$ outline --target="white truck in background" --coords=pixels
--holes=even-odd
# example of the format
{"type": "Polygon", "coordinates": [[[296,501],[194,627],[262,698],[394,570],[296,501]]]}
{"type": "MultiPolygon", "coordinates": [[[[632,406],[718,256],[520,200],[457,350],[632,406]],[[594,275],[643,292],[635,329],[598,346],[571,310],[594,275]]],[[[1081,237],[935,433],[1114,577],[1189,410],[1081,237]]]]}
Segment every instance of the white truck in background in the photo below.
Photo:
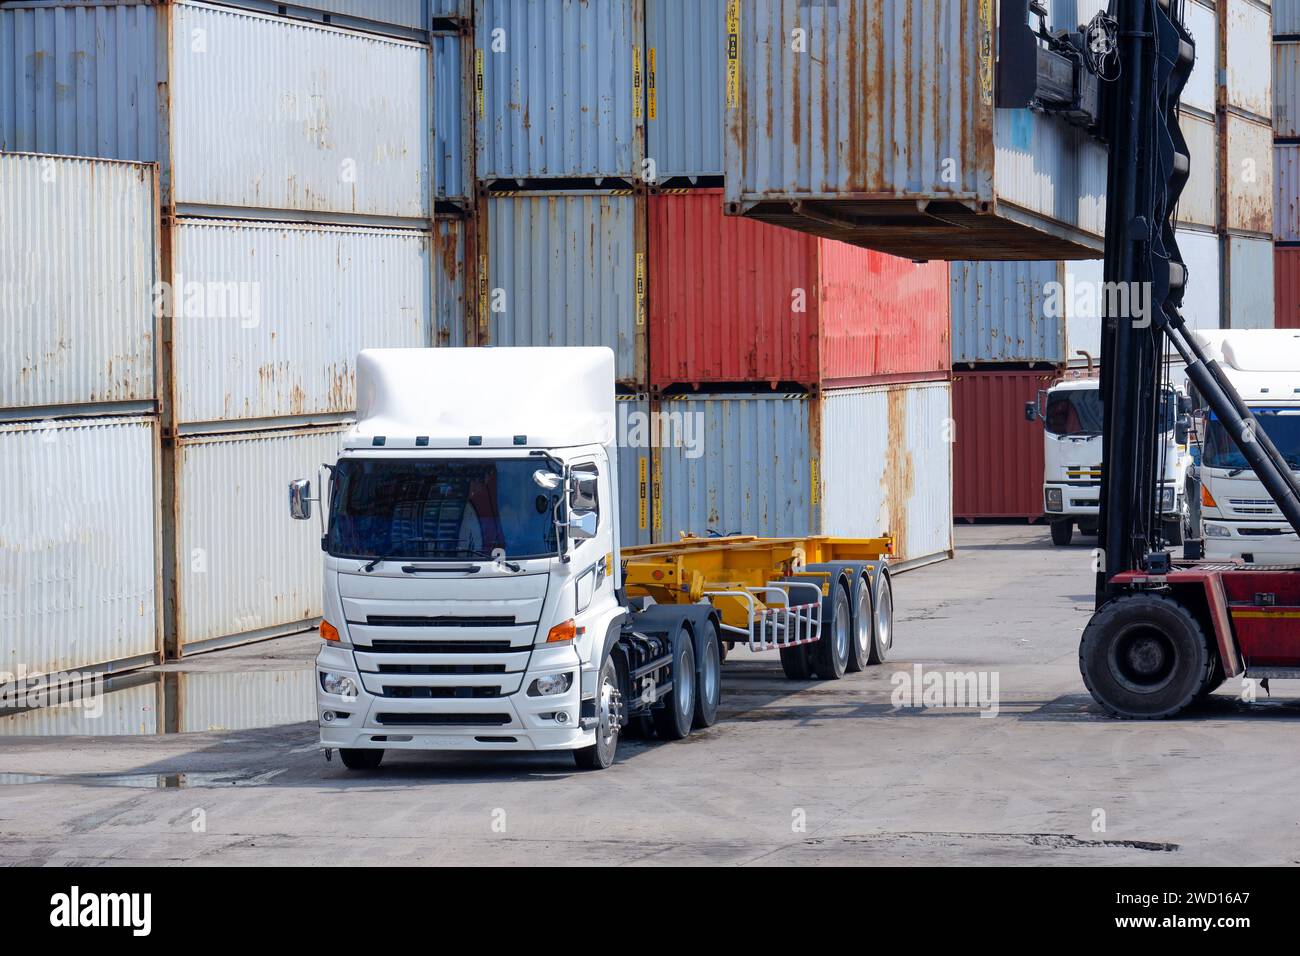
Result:
{"type": "Polygon", "coordinates": [[[889,538],[689,538],[659,546],[620,547],[614,355],[608,348],[366,349],[357,361],[358,418],[330,472],[328,496],[313,498],[310,479],[297,479],[289,485],[290,515],[308,521],[315,501],[323,513],[324,597],[316,686],[321,746],[351,769],[376,769],[387,750],[476,751],[572,751],[580,768],[602,769],[612,764],[621,732],[631,724],[673,741],[717,720],[725,645],[777,651],[789,678],[832,680],[886,659],[893,641],[889,538]]]}
{"type": "MultiPolygon", "coordinates": [[[[1300,541],[1217,418],[1208,412],[1198,412],[1196,434],[1200,451],[1199,476],[1202,532],[1207,560],[1241,559],[1248,564],[1268,565],[1300,563],[1300,541]]],[[[1216,361],[1294,471],[1300,472],[1300,332],[1285,330],[1211,330],[1194,333],[1209,357],[1216,361]]]]}
{"type": "MultiPolygon", "coordinates": [[[[1044,516],[1050,524],[1052,541],[1057,546],[1069,546],[1076,528],[1086,534],[1096,534],[1098,529],[1103,451],[1103,410],[1099,379],[1094,374],[1079,372],[1054,384],[1026,407],[1026,420],[1043,422],[1045,443],[1043,487],[1044,516]]],[[[1163,464],[1158,494],[1166,545],[1182,544],[1186,520],[1185,483],[1191,460],[1189,448],[1190,402],[1178,389],[1167,388],[1162,412],[1163,464]]]]}

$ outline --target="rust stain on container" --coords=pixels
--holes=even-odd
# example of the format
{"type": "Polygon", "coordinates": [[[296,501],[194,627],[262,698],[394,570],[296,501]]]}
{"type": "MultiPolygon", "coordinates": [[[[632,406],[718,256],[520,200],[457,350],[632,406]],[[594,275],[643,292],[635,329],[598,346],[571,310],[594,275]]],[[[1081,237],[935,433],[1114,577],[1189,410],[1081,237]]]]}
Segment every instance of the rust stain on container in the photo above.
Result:
{"type": "Polygon", "coordinates": [[[889,524],[887,532],[893,535],[895,553],[903,555],[909,554],[907,538],[908,518],[908,505],[912,498],[915,481],[913,459],[907,444],[903,439],[907,434],[908,418],[908,393],[902,389],[891,389],[888,393],[888,432],[891,437],[888,447],[884,479],[886,500],[888,504],[889,524]]]}

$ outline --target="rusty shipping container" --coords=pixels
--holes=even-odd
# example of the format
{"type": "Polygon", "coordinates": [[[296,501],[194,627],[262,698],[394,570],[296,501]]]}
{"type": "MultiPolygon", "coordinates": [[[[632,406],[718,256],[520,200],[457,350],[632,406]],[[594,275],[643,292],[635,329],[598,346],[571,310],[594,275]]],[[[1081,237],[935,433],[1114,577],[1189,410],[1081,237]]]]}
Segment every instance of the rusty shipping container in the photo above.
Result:
{"type": "Polygon", "coordinates": [[[954,516],[959,520],[1002,518],[1037,519],[1043,515],[1044,435],[1041,424],[1025,421],[1025,403],[1036,401],[1039,391],[1048,388],[1058,373],[1027,370],[960,371],[953,380],[953,415],[955,428],[954,461],[954,516]]]}
{"type": "Polygon", "coordinates": [[[649,244],[650,382],[655,386],[758,382],[820,385],[947,378],[949,367],[949,319],[946,262],[919,264],[850,245],[723,214],[721,191],[708,188],[649,197],[649,244]]]}
{"type": "MultiPolygon", "coordinates": [[[[726,90],[725,182],[728,211],[912,258],[969,259],[1097,258],[1103,247],[1107,152],[1100,142],[1059,118],[1012,107],[1011,93],[995,83],[999,32],[993,0],[840,0],[834,3],[796,3],[789,0],[728,0],[730,44],[726,90]]],[[[1075,27],[1082,8],[1098,5],[1056,0],[1048,3],[1055,25],[1075,27]]],[[[1001,29],[1010,38],[1017,25],[1005,17],[1001,29]]]]}
{"type": "MultiPolygon", "coordinates": [[[[1272,41],[1272,16],[1267,0],[1217,0],[1220,77],[1219,81],[1221,106],[1249,114],[1267,123],[1273,117],[1271,64],[1268,55],[1272,41]]],[[[1197,53],[1203,57],[1208,52],[1201,48],[1197,53]]]]}
{"type": "Polygon", "coordinates": [[[1274,127],[1277,137],[1284,139],[1300,138],[1300,40],[1274,41],[1272,48],[1272,83],[1274,127]]]}
{"type": "Polygon", "coordinates": [[[1269,125],[1230,112],[1222,114],[1220,167],[1222,178],[1220,191],[1221,205],[1220,225],[1224,230],[1272,236],[1274,195],[1273,188],[1273,131],[1269,125]]]}
{"type": "Polygon", "coordinates": [[[1300,329],[1300,247],[1277,247],[1274,252],[1275,314],[1275,324],[1277,328],[1300,329]]]}
{"type": "Polygon", "coordinates": [[[1274,148],[1274,239],[1279,242],[1300,242],[1300,144],[1276,144],[1274,148]]]}

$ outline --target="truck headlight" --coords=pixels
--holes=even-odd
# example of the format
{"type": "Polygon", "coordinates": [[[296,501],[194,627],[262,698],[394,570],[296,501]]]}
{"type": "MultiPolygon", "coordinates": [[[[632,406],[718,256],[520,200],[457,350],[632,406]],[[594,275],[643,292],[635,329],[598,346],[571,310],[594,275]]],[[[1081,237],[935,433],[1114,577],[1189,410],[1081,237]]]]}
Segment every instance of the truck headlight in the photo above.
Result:
{"type": "Polygon", "coordinates": [[[553,696],[567,692],[572,685],[572,676],[570,672],[542,676],[534,680],[529,687],[527,695],[532,697],[553,696]]]}
{"type": "Polygon", "coordinates": [[[1231,538],[1231,533],[1229,529],[1220,525],[1206,523],[1203,532],[1205,537],[1210,538],[1231,538]]]}
{"type": "Polygon", "coordinates": [[[356,683],[350,676],[329,672],[321,671],[319,675],[320,686],[325,693],[335,695],[354,700],[358,697],[358,688],[356,683]]]}
{"type": "Polygon", "coordinates": [[[1172,512],[1175,508],[1175,489],[1171,486],[1161,488],[1160,503],[1160,510],[1163,512],[1172,512]]]}
{"type": "Polygon", "coordinates": [[[1059,488],[1046,488],[1045,493],[1046,511],[1059,513],[1063,511],[1063,491],[1059,488]]]}

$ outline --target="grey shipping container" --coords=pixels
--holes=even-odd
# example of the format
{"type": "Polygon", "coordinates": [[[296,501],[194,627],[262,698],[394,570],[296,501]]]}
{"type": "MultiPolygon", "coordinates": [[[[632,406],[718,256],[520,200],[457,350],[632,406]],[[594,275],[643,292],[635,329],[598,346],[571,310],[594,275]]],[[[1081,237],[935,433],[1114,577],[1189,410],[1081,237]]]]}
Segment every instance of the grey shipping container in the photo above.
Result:
{"type": "Polygon", "coordinates": [[[1028,363],[1058,364],[1066,360],[1066,313],[1062,307],[1069,297],[1063,287],[1064,271],[1060,261],[1028,261],[1024,262],[953,262],[950,271],[953,364],[1028,363]]]}
{"type": "Polygon", "coordinates": [[[646,393],[618,394],[616,403],[618,420],[618,487],[621,543],[624,547],[653,543],[650,493],[653,462],[653,440],[656,433],[652,427],[650,399],[646,393]]]}
{"type": "MultiPolygon", "coordinates": [[[[1059,118],[1019,108],[1002,108],[995,85],[997,28],[991,0],[910,0],[898,3],[863,0],[800,4],[786,0],[728,0],[728,32],[735,35],[726,88],[725,178],[727,211],[912,258],[969,259],[1093,258],[1102,251],[1108,150],[1100,143],[1059,118]]],[[[1050,5],[1053,23],[1074,25],[1088,4],[1057,0],[1050,5]]]]}
{"type": "Polygon", "coordinates": [[[1274,215],[1274,238],[1280,242],[1300,242],[1300,144],[1276,144],[1274,148],[1274,186],[1275,192],[1274,215]]]}
{"type": "Polygon", "coordinates": [[[473,194],[472,172],[473,166],[472,85],[466,81],[469,67],[469,44],[458,34],[433,34],[430,39],[434,68],[433,105],[432,124],[434,137],[433,156],[433,174],[435,199],[467,204],[473,194]]]}
{"type": "Polygon", "coordinates": [[[636,0],[483,0],[475,8],[475,66],[478,175],[484,182],[498,179],[631,177],[639,174],[644,151],[643,5],[636,0]]]}
{"type": "MultiPolygon", "coordinates": [[[[431,0],[296,0],[289,4],[280,4],[272,0],[222,0],[226,5],[241,7],[254,11],[274,14],[282,7],[293,9],[293,15],[300,15],[299,10],[309,15],[314,11],[315,19],[328,17],[328,21],[336,25],[382,32],[393,27],[401,28],[404,35],[429,30],[431,0]]],[[[445,6],[454,0],[432,0],[437,7],[445,6]]]]}
{"type": "Polygon", "coordinates": [[[580,191],[560,193],[504,193],[485,196],[479,227],[480,261],[477,311],[479,344],[507,346],[607,346],[615,351],[618,384],[635,387],[646,382],[645,319],[645,200],[627,191],[580,191]]]}
{"type": "Polygon", "coordinates": [[[727,38],[725,28],[726,0],[645,0],[647,45],[646,70],[646,102],[647,156],[654,164],[654,177],[660,181],[677,177],[721,176],[723,172],[723,135],[727,38]]]}
{"type": "Polygon", "coordinates": [[[1266,122],[1273,117],[1270,62],[1267,55],[1272,41],[1272,18],[1268,3],[1257,0],[1217,0],[1216,7],[1219,17],[1221,105],[1248,113],[1266,122]]]}
{"type": "Polygon", "coordinates": [[[1281,138],[1300,138],[1300,40],[1284,41],[1275,41],[1272,46],[1274,124],[1276,135],[1281,138]]]}
{"type": "Polygon", "coordinates": [[[473,288],[473,221],[462,217],[439,217],[434,220],[433,241],[434,297],[433,346],[463,347],[471,344],[472,312],[470,305],[473,288]]]}
{"type": "Polygon", "coordinates": [[[1300,0],[1272,0],[1271,5],[1274,35],[1300,35],[1300,0]]]}

